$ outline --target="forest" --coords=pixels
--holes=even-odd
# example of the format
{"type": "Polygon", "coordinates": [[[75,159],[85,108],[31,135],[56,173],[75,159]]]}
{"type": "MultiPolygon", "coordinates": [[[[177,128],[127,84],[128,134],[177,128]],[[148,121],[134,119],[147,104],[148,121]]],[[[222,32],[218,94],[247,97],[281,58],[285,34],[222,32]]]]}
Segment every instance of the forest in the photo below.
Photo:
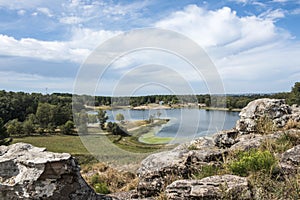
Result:
{"type": "MultiPolygon", "coordinates": [[[[260,98],[275,98],[286,99],[287,104],[296,104],[300,105],[300,82],[296,82],[290,92],[286,92],[271,94],[254,94],[232,95],[212,95],[206,94],[193,96],[191,95],[155,95],[121,98],[115,98],[104,96],[98,96],[94,97],[86,95],[75,95],[64,93],[43,94],[39,93],[12,92],[0,91],[0,141],[12,135],[51,134],[61,133],[64,134],[74,134],[76,130],[74,121],[79,120],[86,122],[95,122],[95,118],[90,118],[86,112],[86,106],[109,106],[114,104],[136,106],[163,102],[171,105],[189,103],[199,103],[204,104],[208,107],[226,107],[230,109],[238,108],[242,108],[247,105],[250,101],[260,98]],[[74,120],[73,110],[76,116],[74,120]]],[[[83,127],[77,127],[78,130],[83,127]]]]}

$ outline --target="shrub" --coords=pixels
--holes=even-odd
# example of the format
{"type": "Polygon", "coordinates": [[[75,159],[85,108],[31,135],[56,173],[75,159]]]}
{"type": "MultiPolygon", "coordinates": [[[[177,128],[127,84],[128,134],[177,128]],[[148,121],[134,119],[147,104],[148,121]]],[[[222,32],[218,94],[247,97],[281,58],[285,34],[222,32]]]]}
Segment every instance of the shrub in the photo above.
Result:
{"type": "Polygon", "coordinates": [[[109,194],[110,192],[107,185],[104,183],[96,183],[94,186],[95,192],[103,194],[109,194]]]}
{"type": "Polygon", "coordinates": [[[254,150],[250,150],[252,151],[238,153],[237,158],[236,160],[231,162],[228,167],[231,172],[236,175],[243,176],[248,176],[250,172],[256,172],[261,171],[268,172],[270,173],[274,167],[276,163],[276,159],[273,154],[268,151],[254,150]]]}
{"type": "Polygon", "coordinates": [[[97,193],[106,194],[110,193],[110,191],[106,183],[102,181],[100,177],[97,173],[96,175],[92,176],[91,181],[91,185],[92,185],[94,189],[97,193]]]}

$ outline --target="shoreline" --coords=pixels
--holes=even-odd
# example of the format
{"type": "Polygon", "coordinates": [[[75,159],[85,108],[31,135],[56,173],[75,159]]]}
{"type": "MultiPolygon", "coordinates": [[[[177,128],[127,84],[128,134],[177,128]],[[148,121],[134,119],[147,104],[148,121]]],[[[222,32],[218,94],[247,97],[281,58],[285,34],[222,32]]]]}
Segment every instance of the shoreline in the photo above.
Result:
{"type": "Polygon", "coordinates": [[[84,106],[87,108],[93,110],[99,110],[97,109],[104,110],[118,110],[120,109],[125,110],[129,109],[130,110],[141,110],[139,111],[148,110],[160,110],[177,109],[186,108],[191,109],[195,109],[211,111],[222,111],[235,112],[239,112],[243,109],[237,108],[233,108],[215,107],[205,107],[191,106],[187,105],[175,104],[170,106],[164,105],[153,104],[149,105],[145,105],[132,107],[130,106],[88,106],[84,106]]]}

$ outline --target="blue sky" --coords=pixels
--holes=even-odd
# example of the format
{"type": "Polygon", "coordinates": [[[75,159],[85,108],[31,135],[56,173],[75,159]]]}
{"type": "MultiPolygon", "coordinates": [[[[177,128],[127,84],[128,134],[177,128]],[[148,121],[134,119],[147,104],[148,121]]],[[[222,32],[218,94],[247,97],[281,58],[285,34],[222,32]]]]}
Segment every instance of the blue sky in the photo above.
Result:
{"type": "MultiPolygon", "coordinates": [[[[203,47],[212,60],[218,70],[227,93],[261,93],[285,91],[289,91],[293,84],[300,79],[300,0],[269,0],[265,1],[245,0],[211,1],[189,0],[184,1],[180,0],[168,1],[163,0],[135,1],[114,1],[72,0],[68,1],[54,0],[49,1],[39,0],[0,0],[0,89],[31,92],[51,92],[72,92],[75,79],[80,66],[92,51],[102,43],[118,34],[138,28],[155,27],[176,31],[185,35],[193,40],[203,47]]],[[[200,86],[193,84],[196,93],[205,93],[200,86]]],[[[107,91],[99,91],[99,94],[108,95],[107,91]]],[[[115,78],[112,73],[111,78],[115,78]]]]}

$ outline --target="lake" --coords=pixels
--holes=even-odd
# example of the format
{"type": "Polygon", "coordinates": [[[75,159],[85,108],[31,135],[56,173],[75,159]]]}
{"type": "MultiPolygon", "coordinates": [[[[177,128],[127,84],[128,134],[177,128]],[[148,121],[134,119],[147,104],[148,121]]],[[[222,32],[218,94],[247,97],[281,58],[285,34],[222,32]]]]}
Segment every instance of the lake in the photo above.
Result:
{"type": "Polygon", "coordinates": [[[153,110],[132,110],[128,109],[122,110],[108,110],[107,113],[110,121],[114,121],[114,116],[119,113],[123,114],[126,120],[141,120],[148,119],[151,115],[155,117],[164,118],[170,119],[170,121],[166,124],[161,127],[156,134],[156,136],[163,137],[171,137],[181,139],[185,138],[190,140],[196,137],[203,136],[208,136],[221,130],[225,130],[233,128],[239,118],[239,112],[222,111],[213,110],[193,109],[183,108],[181,109],[175,109],[153,110]]]}

